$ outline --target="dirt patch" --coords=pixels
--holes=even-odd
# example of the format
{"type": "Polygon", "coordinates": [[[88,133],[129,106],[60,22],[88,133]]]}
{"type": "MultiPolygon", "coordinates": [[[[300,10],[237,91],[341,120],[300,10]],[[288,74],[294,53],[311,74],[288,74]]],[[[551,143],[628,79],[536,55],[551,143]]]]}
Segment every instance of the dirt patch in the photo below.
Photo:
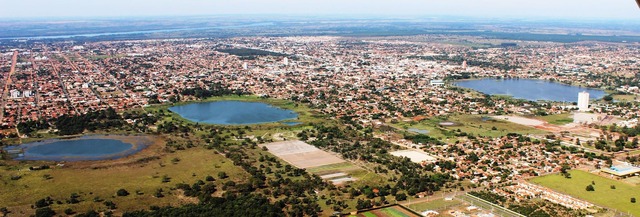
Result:
{"type": "Polygon", "coordinates": [[[268,151],[289,163],[299,168],[309,168],[314,167],[345,162],[344,160],[329,153],[321,150],[313,146],[301,141],[285,141],[281,142],[277,142],[259,145],[262,146],[267,147],[268,151]]]}

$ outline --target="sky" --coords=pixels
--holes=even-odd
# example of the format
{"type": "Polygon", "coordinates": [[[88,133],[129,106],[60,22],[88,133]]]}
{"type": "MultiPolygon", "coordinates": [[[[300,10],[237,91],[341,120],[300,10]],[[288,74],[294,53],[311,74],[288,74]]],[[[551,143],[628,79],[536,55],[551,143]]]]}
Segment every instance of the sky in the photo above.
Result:
{"type": "Polygon", "coordinates": [[[577,19],[636,19],[640,22],[640,10],[634,0],[0,0],[0,18],[65,17],[111,17],[134,16],[181,16],[204,15],[253,14],[319,15],[337,15],[342,16],[357,15],[396,16],[400,15],[413,16],[457,16],[499,18],[544,18],[577,19]]]}

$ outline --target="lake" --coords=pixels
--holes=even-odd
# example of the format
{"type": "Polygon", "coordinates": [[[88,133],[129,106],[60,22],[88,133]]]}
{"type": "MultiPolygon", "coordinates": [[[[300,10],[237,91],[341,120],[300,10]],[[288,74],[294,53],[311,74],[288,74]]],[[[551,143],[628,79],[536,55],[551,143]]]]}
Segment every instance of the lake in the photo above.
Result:
{"type": "Polygon", "coordinates": [[[520,99],[524,99],[532,101],[544,100],[547,101],[554,101],[577,102],[579,92],[586,91],[590,93],[590,99],[599,99],[607,95],[604,91],[596,89],[586,88],[542,80],[528,79],[482,79],[478,80],[467,80],[454,82],[456,86],[473,89],[480,92],[491,95],[508,95],[520,99]]]}
{"type": "Polygon", "coordinates": [[[21,150],[24,152],[13,158],[16,160],[36,160],[59,161],[103,160],[114,159],[121,158],[136,153],[151,143],[142,137],[136,137],[116,136],[112,137],[106,136],[86,136],[70,139],[53,139],[23,144],[16,146],[10,146],[4,150],[21,150]],[[132,143],[126,142],[128,140],[137,141],[132,143]]]}
{"type": "Polygon", "coordinates": [[[210,124],[231,125],[257,124],[264,123],[276,122],[284,120],[294,119],[298,117],[297,113],[292,111],[275,107],[266,103],[254,102],[228,101],[217,101],[215,102],[194,103],[183,105],[170,107],[169,110],[177,114],[190,121],[210,124]]]}
{"type": "Polygon", "coordinates": [[[408,131],[421,134],[428,134],[429,132],[428,130],[413,128],[409,128],[408,131]]]}

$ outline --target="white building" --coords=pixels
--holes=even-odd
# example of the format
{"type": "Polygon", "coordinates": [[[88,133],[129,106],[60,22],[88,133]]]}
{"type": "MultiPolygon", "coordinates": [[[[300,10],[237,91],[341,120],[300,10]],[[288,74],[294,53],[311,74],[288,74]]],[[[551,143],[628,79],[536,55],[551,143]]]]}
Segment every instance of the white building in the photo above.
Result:
{"type": "Polygon", "coordinates": [[[578,105],[579,111],[588,111],[589,109],[589,93],[585,91],[578,93],[578,105]]]}
{"type": "Polygon", "coordinates": [[[13,98],[20,98],[21,96],[21,92],[18,90],[13,89],[11,90],[10,91],[10,97],[13,98]]]}
{"type": "Polygon", "coordinates": [[[289,59],[286,57],[284,57],[283,62],[284,65],[289,65],[289,59]]]}
{"type": "Polygon", "coordinates": [[[23,91],[23,96],[25,97],[29,97],[33,96],[33,94],[31,90],[27,90],[23,91]]]}
{"type": "Polygon", "coordinates": [[[431,80],[430,83],[431,86],[444,86],[445,84],[446,83],[442,80],[431,80]]]}

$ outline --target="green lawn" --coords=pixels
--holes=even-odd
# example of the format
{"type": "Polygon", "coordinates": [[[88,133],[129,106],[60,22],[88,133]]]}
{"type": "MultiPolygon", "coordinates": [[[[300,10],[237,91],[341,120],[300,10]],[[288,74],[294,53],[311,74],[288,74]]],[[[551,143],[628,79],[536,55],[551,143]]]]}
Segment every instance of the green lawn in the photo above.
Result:
{"type": "Polygon", "coordinates": [[[612,95],[613,99],[617,101],[626,102],[633,102],[637,100],[637,96],[632,94],[633,95],[612,95]]]}
{"type": "Polygon", "coordinates": [[[568,179],[558,174],[549,175],[535,178],[531,180],[531,182],[550,188],[558,192],[564,193],[580,199],[588,201],[598,205],[614,209],[620,212],[629,213],[636,216],[640,216],[640,201],[631,204],[630,198],[634,197],[640,200],[640,187],[628,184],[618,181],[606,178],[583,171],[577,170],[570,171],[572,179],[568,179]],[[591,184],[593,180],[595,191],[590,192],[586,191],[586,186],[591,184]],[[611,185],[615,185],[615,189],[611,189],[611,185]]]}
{"type": "Polygon", "coordinates": [[[532,127],[517,124],[506,121],[493,119],[483,120],[483,117],[479,115],[462,115],[453,115],[448,117],[437,117],[417,122],[402,122],[392,125],[398,128],[406,130],[410,128],[413,128],[430,131],[427,135],[441,140],[445,138],[454,138],[453,134],[446,131],[455,131],[459,130],[474,135],[497,137],[503,136],[509,133],[530,134],[542,134],[546,133],[545,131],[536,129],[532,127]],[[450,121],[458,123],[458,125],[445,127],[439,126],[439,123],[445,121],[450,121]]]}
{"type": "Polygon", "coordinates": [[[478,115],[455,115],[447,120],[462,124],[458,126],[448,127],[446,128],[457,130],[475,135],[487,136],[496,137],[503,136],[509,133],[530,134],[542,134],[546,131],[539,130],[532,127],[521,125],[507,121],[491,119],[483,121],[482,117],[478,115]]]}
{"type": "Polygon", "coordinates": [[[310,168],[306,168],[307,172],[319,174],[327,174],[355,170],[357,170],[362,169],[354,165],[350,162],[344,162],[342,163],[332,164],[316,167],[310,168]]]}
{"type": "Polygon", "coordinates": [[[570,123],[574,122],[573,121],[572,115],[570,113],[567,113],[563,114],[552,115],[542,116],[537,116],[536,118],[546,121],[551,124],[558,125],[564,125],[570,123]]]}
{"type": "Polygon", "coordinates": [[[443,199],[434,200],[434,201],[419,203],[408,205],[408,207],[418,212],[422,212],[428,210],[433,210],[438,211],[447,208],[460,205],[464,203],[460,202],[462,201],[456,200],[447,201],[443,199]]]}

